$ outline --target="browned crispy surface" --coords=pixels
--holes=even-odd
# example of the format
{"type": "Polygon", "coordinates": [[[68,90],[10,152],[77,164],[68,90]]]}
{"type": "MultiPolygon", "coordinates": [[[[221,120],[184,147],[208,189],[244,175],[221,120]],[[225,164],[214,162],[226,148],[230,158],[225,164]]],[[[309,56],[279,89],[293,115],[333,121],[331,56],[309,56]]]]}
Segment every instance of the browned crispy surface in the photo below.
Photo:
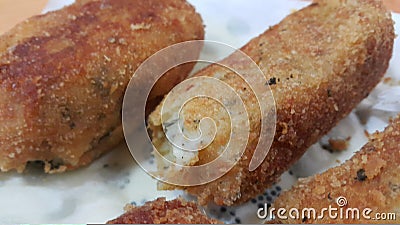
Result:
{"type": "MultiPolygon", "coordinates": [[[[121,106],[124,91],[130,78],[136,69],[147,57],[166,46],[183,41],[203,38],[204,32],[201,18],[195,11],[193,7],[183,0],[167,0],[163,1],[153,0],[84,0],[57,11],[34,17],[18,25],[0,38],[0,171],[16,169],[20,172],[24,170],[26,163],[30,161],[44,161],[46,165],[46,172],[58,172],[88,164],[102,153],[108,150],[122,140],[121,117],[121,106]]],[[[175,84],[186,76],[192,67],[188,66],[177,70],[157,88],[158,94],[166,92],[175,84]]]]}
{"type": "MultiPolygon", "coordinates": [[[[206,185],[184,188],[188,192],[197,196],[201,205],[211,200],[220,205],[230,205],[247,201],[277,180],[281,174],[303,155],[307,148],[325,134],[353,109],[377,84],[385,72],[392,54],[394,36],[393,21],[379,0],[320,0],[305,8],[288,16],[280,23],[251,41],[241,49],[257,63],[268,79],[276,102],[277,112],[277,128],[273,143],[268,155],[260,167],[253,172],[248,172],[248,166],[258,140],[260,125],[260,116],[257,103],[249,88],[238,76],[218,66],[212,65],[196,74],[196,76],[212,76],[229,84],[242,98],[249,114],[250,124],[250,139],[243,157],[229,173],[206,185]]],[[[196,121],[207,116],[215,119],[216,123],[220,127],[213,143],[200,153],[195,165],[202,164],[215,156],[227,142],[230,134],[229,119],[221,105],[207,99],[201,98],[188,103],[183,110],[185,131],[197,130],[196,121]]],[[[165,142],[165,138],[161,134],[160,106],[149,116],[149,125],[153,133],[153,142],[159,149],[165,142]]],[[[234,58],[228,58],[224,61],[230,64],[236,63],[234,58]]],[[[164,188],[180,188],[170,186],[164,185],[164,188]]]]}
{"type": "MultiPolygon", "coordinates": [[[[295,207],[300,210],[307,207],[314,207],[318,213],[321,209],[330,206],[339,208],[335,200],[341,196],[346,197],[348,204],[342,209],[355,208],[360,209],[360,215],[364,208],[372,208],[372,213],[368,215],[372,218],[377,218],[375,213],[396,213],[396,220],[370,220],[359,215],[361,219],[331,218],[326,214],[324,218],[320,220],[312,218],[304,219],[306,223],[400,223],[400,166],[400,114],[383,132],[372,135],[369,142],[358,152],[350,159],[341,165],[330,169],[323,173],[306,179],[302,179],[291,189],[281,194],[275,202],[273,207],[289,209],[295,207]]],[[[298,219],[280,220],[280,222],[287,223],[298,223],[302,222],[303,218],[298,219]]]]}
{"type": "Polygon", "coordinates": [[[107,224],[221,224],[222,222],[214,219],[208,218],[205,214],[200,211],[195,203],[191,202],[187,202],[180,198],[168,201],[164,198],[159,198],[155,200],[146,203],[142,206],[138,207],[131,205],[126,206],[126,212],[119,217],[113,220],[107,222],[107,224]]]}

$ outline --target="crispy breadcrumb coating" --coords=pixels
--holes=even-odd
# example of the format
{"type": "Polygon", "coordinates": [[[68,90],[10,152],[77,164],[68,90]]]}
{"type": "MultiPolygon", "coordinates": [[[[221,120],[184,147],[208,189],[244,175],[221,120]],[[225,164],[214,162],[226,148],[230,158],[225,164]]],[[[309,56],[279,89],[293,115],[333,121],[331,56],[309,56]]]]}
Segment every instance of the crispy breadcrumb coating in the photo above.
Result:
{"type": "Polygon", "coordinates": [[[159,198],[155,200],[146,203],[142,206],[138,207],[131,205],[127,205],[125,208],[126,212],[119,217],[113,220],[107,222],[107,224],[221,224],[222,222],[214,219],[208,218],[205,214],[200,211],[195,203],[191,202],[187,202],[181,198],[175,199],[167,202],[165,198],[159,198]]]}
{"type": "MultiPolygon", "coordinates": [[[[216,65],[212,65],[197,73],[196,76],[211,76],[227,83],[239,94],[246,106],[250,122],[250,137],[245,153],[238,163],[224,176],[208,184],[191,187],[160,186],[165,189],[181,188],[198,197],[199,204],[203,204],[212,201],[219,205],[231,205],[247,201],[275,182],[293,163],[297,161],[310,146],[316,142],[343,118],[350,113],[359,102],[367,96],[380,80],[387,69],[392,53],[394,37],[394,26],[390,15],[379,0],[318,0],[309,6],[290,15],[281,22],[245,45],[241,50],[252,58],[259,66],[269,81],[266,85],[270,85],[276,102],[277,114],[277,129],[272,146],[265,160],[255,171],[249,172],[248,167],[258,140],[260,129],[260,113],[255,97],[246,83],[234,73],[216,65]]],[[[213,143],[203,150],[191,161],[189,165],[201,165],[216,157],[230,139],[230,119],[221,105],[206,98],[198,98],[186,104],[181,113],[185,132],[195,132],[197,128],[196,121],[206,117],[213,118],[219,128],[213,143]]],[[[161,105],[149,116],[149,127],[152,132],[154,144],[160,152],[170,156],[171,149],[165,147],[167,142],[161,126],[161,105]]],[[[237,63],[234,57],[229,57],[223,61],[229,65],[237,63]]],[[[211,88],[199,83],[199,88],[211,88]]]]}
{"type": "MultiPolygon", "coordinates": [[[[101,154],[110,149],[123,140],[121,124],[121,115],[122,101],[126,86],[134,72],[144,60],[160,49],[179,42],[197,39],[203,39],[204,31],[200,15],[196,13],[193,7],[183,0],[80,0],[74,4],[57,11],[33,17],[18,25],[0,37],[0,171],[16,170],[22,172],[29,161],[44,161],[46,172],[60,172],[86,165],[101,154]]],[[[150,100],[168,91],[191,71],[192,64],[173,71],[156,86],[150,100]]]]}
{"type": "Polygon", "coordinates": [[[350,208],[357,208],[361,211],[367,207],[373,210],[368,216],[372,218],[377,218],[377,213],[396,213],[396,218],[393,220],[376,220],[366,218],[360,215],[360,219],[353,219],[349,215],[349,219],[338,217],[337,219],[331,218],[326,214],[323,219],[305,218],[284,220],[277,218],[275,221],[285,223],[299,223],[303,222],[308,223],[400,223],[400,158],[400,113],[383,132],[378,132],[370,136],[369,142],[350,159],[341,165],[330,169],[323,173],[308,178],[302,179],[291,189],[281,194],[275,202],[273,207],[289,209],[295,207],[300,210],[307,207],[313,207],[318,213],[324,208],[331,206],[338,208],[337,199],[344,196],[347,200],[347,204],[343,208],[344,211],[350,208]]]}

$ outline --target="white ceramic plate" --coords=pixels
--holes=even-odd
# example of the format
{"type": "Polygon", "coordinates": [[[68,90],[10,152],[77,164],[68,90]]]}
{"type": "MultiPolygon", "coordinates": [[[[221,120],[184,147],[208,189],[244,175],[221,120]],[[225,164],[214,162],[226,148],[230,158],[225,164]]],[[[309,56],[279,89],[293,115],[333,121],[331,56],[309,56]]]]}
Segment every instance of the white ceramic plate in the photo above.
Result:
{"type": "MultiPolygon", "coordinates": [[[[148,200],[163,196],[171,199],[184,193],[177,191],[156,191],[156,182],[137,166],[126,147],[122,146],[94,162],[91,166],[72,172],[55,175],[48,175],[33,171],[23,174],[10,173],[0,174],[0,224],[29,223],[103,223],[123,213],[123,206],[128,203],[141,204],[148,200]]],[[[256,223],[263,222],[256,217],[257,209],[265,203],[271,203],[281,190],[288,188],[296,181],[297,177],[311,175],[325,170],[347,159],[367,141],[364,130],[371,132],[383,129],[386,125],[389,117],[400,111],[400,86],[385,84],[381,83],[376,89],[357,109],[362,114],[366,114],[367,124],[363,126],[354,112],[341,122],[328,136],[333,138],[342,137],[351,137],[349,149],[340,153],[330,153],[320,147],[326,137],[313,146],[291,170],[283,175],[280,182],[247,203],[237,207],[219,207],[211,205],[206,208],[207,213],[226,222],[237,223],[256,223]]],[[[226,1],[204,0],[189,0],[202,15],[206,29],[206,39],[223,42],[236,47],[240,47],[248,41],[279,21],[292,11],[307,5],[307,2],[292,0],[267,1],[263,0],[234,0],[226,1]]],[[[386,76],[393,78],[393,83],[400,85],[400,42],[398,37],[395,43],[394,55],[386,76]]],[[[45,10],[52,10],[57,9],[74,1],[71,0],[51,0],[45,10]]],[[[393,14],[397,33],[400,31],[400,14],[393,14]]]]}

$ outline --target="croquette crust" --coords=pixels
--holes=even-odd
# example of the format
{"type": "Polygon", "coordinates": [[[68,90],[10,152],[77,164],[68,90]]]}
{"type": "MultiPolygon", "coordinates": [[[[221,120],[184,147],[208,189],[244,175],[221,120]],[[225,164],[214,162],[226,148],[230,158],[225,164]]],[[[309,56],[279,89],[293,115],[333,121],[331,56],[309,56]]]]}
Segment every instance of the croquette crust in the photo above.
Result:
{"type": "MultiPolygon", "coordinates": [[[[294,207],[301,209],[308,207],[314,208],[317,212],[321,212],[322,209],[330,206],[338,208],[336,201],[338,197],[346,197],[348,204],[342,209],[357,208],[361,211],[366,208],[372,209],[372,213],[367,216],[375,218],[375,213],[396,213],[396,220],[370,220],[360,215],[360,219],[331,218],[327,215],[320,220],[315,220],[311,218],[306,219],[303,223],[390,223],[399,223],[400,219],[398,216],[400,204],[400,150],[399,146],[400,140],[400,115],[382,132],[378,132],[370,136],[369,142],[350,159],[341,165],[330,169],[321,174],[299,180],[297,184],[291,189],[282,193],[276,200],[274,204],[274,208],[282,208],[289,209],[294,207]]],[[[282,220],[276,219],[276,222],[289,223],[301,223],[303,219],[295,220],[296,219],[282,220]]]]}
{"type": "MultiPolygon", "coordinates": [[[[31,161],[44,161],[46,172],[60,172],[86,165],[101,154],[110,149],[123,140],[121,124],[121,110],[124,91],[133,73],[144,60],[159,50],[170,45],[184,41],[203,39],[204,31],[201,18],[190,4],[183,0],[81,0],[60,10],[33,17],[18,25],[0,37],[0,171],[8,171],[14,169],[22,173],[26,164],[31,161]]],[[[178,68],[170,73],[155,88],[155,92],[148,97],[151,102],[159,95],[165,93],[184,78],[192,68],[192,64],[178,68]]]]}
{"type": "Polygon", "coordinates": [[[159,198],[155,200],[146,203],[142,206],[138,207],[131,205],[127,205],[125,208],[126,212],[119,217],[113,220],[107,222],[107,224],[220,224],[223,222],[213,219],[209,218],[203,213],[199,209],[197,205],[193,202],[187,202],[181,198],[175,199],[167,202],[165,198],[159,198]]]}
{"type": "MultiPolygon", "coordinates": [[[[208,184],[191,187],[178,187],[164,184],[160,186],[164,189],[180,188],[197,197],[200,205],[212,201],[219,205],[232,205],[247,201],[278,180],[281,174],[300,158],[307,149],[346,116],[374,88],[386,71],[392,52],[394,37],[393,22],[390,15],[379,0],[318,0],[309,6],[290,15],[277,25],[272,27],[240,49],[252,58],[259,66],[269,82],[276,103],[277,115],[276,132],[273,143],[265,160],[255,171],[249,172],[248,166],[257,142],[260,129],[260,116],[255,98],[246,84],[234,74],[214,64],[197,73],[196,76],[213,76],[229,84],[242,98],[249,114],[250,126],[250,139],[243,157],[229,172],[222,177],[208,184]]],[[[215,112],[216,123],[222,125],[227,124],[219,112],[223,111],[220,105],[201,99],[186,105],[183,111],[186,126],[184,130],[195,130],[195,126],[190,122],[206,117],[215,112]]],[[[203,163],[214,156],[229,139],[230,129],[223,129],[216,137],[213,143],[200,153],[197,164],[203,163]]],[[[160,112],[161,103],[149,118],[149,127],[153,135],[153,143],[158,146],[165,141],[162,132],[160,112]]],[[[223,61],[229,65],[235,63],[234,57],[229,57],[223,61]]]]}

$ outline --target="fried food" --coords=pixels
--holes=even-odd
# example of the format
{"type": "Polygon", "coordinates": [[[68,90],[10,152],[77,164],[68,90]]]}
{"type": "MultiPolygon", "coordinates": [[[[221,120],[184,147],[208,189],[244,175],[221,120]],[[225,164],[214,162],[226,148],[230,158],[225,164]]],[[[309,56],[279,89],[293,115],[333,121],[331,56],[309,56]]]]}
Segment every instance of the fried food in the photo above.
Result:
{"type": "MultiPolygon", "coordinates": [[[[197,197],[200,205],[212,201],[219,205],[231,205],[244,202],[258,194],[277,180],[284,171],[300,158],[307,149],[324,135],[352,110],[377,84],[385,72],[392,54],[394,35],[393,21],[381,2],[376,0],[319,0],[307,7],[288,16],[282,21],[248,43],[241,50],[252,58],[259,66],[269,82],[276,103],[277,115],[276,132],[273,143],[266,158],[256,170],[250,172],[248,168],[258,141],[260,130],[260,115],[257,102],[249,87],[241,78],[232,72],[217,65],[212,65],[199,72],[194,76],[207,76],[216,78],[228,84],[239,94],[246,107],[250,123],[250,138],[243,156],[235,166],[224,176],[212,182],[203,185],[188,187],[180,187],[164,184],[159,185],[163,189],[183,189],[197,197]]],[[[214,141],[199,153],[184,161],[185,165],[201,165],[215,158],[226,145],[230,137],[230,123],[228,115],[221,105],[207,98],[197,98],[186,104],[180,113],[184,132],[197,132],[198,120],[207,117],[213,118],[218,128],[214,141]]],[[[166,139],[161,124],[161,103],[149,118],[149,125],[153,138],[153,142],[158,151],[172,161],[182,163],[180,159],[166,139]]],[[[229,65],[236,64],[235,58],[231,56],[223,60],[229,65]]],[[[205,88],[203,84],[197,86],[205,88]]]]}
{"type": "Polygon", "coordinates": [[[138,207],[131,205],[127,205],[125,208],[126,212],[119,217],[113,220],[107,222],[107,224],[222,224],[222,222],[214,219],[208,218],[205,214],[200,211],[195,203],[191,202],[187,202],[181,198],[175,199],[167,202],[165,198],[159,198],[155,200],[146,203],[142,206],[138,207]]]}
{"type": "MultiPolygon", "coordinates": [[[[122,101],[125,89],[133,73],[144,60],[159,50],[172,44],[188,40],[203,39],[204,31],[200,15],[196,13],[193,7],[183,0],[167,0],[163,1],[151,0],[82,0],[60,10],[33,17],[15,27],[0,38],[0,171],[8,171],[14,169],[22,173],[26,164],[31,161],[44,161],[46,172],[60,172],[85,165],[123,140],[121,124],[121,115],[122,101]]],[[[168,74],[156,87],[149,100],[153,100],[170,89],[190,72],[192,65],[181,67],[168,74]]]]}
{"type": "Polygon", "coordinates": [[[273,207],[277,209],[284,208],[288,210],[292,208],[297,208],[300,212],[304,208],[314,208],[319,215],[321,215],[321,209],[330,207],[342,208],[345,213],[347,209],[356,208],[360,211],[359,218],[355,217],[351,214],[346,218],[346,213],[341,217],[336,218],[329,217],[326,211],[324,217],[320,219],[300,217],[301,218],[289,218],[285,220],[276,217],[276,221],[284,223],[373,223],[399,223],[400,219],[398,216],[400,205],[400,133],[400,115],[382,132],[371,135],[369,142],[350,159],[341,165],[330,169],[323,173],[308,178],[300,179],[298,183],[291,189],[281,194],[276,200],[273,207]],[[384,215],[387,219],[389,214],[382,215],[382,213],[396,213],[395,219],[380,220],[384,215]],[[362,212],[365,208],[369,208],[373,211],[366,215],[372,218],[362,216],[362,212]],[[347,205],[339,201],[347,199],[347,205]],[[381,212],[381,216],[376,214],[381,212]]]}

